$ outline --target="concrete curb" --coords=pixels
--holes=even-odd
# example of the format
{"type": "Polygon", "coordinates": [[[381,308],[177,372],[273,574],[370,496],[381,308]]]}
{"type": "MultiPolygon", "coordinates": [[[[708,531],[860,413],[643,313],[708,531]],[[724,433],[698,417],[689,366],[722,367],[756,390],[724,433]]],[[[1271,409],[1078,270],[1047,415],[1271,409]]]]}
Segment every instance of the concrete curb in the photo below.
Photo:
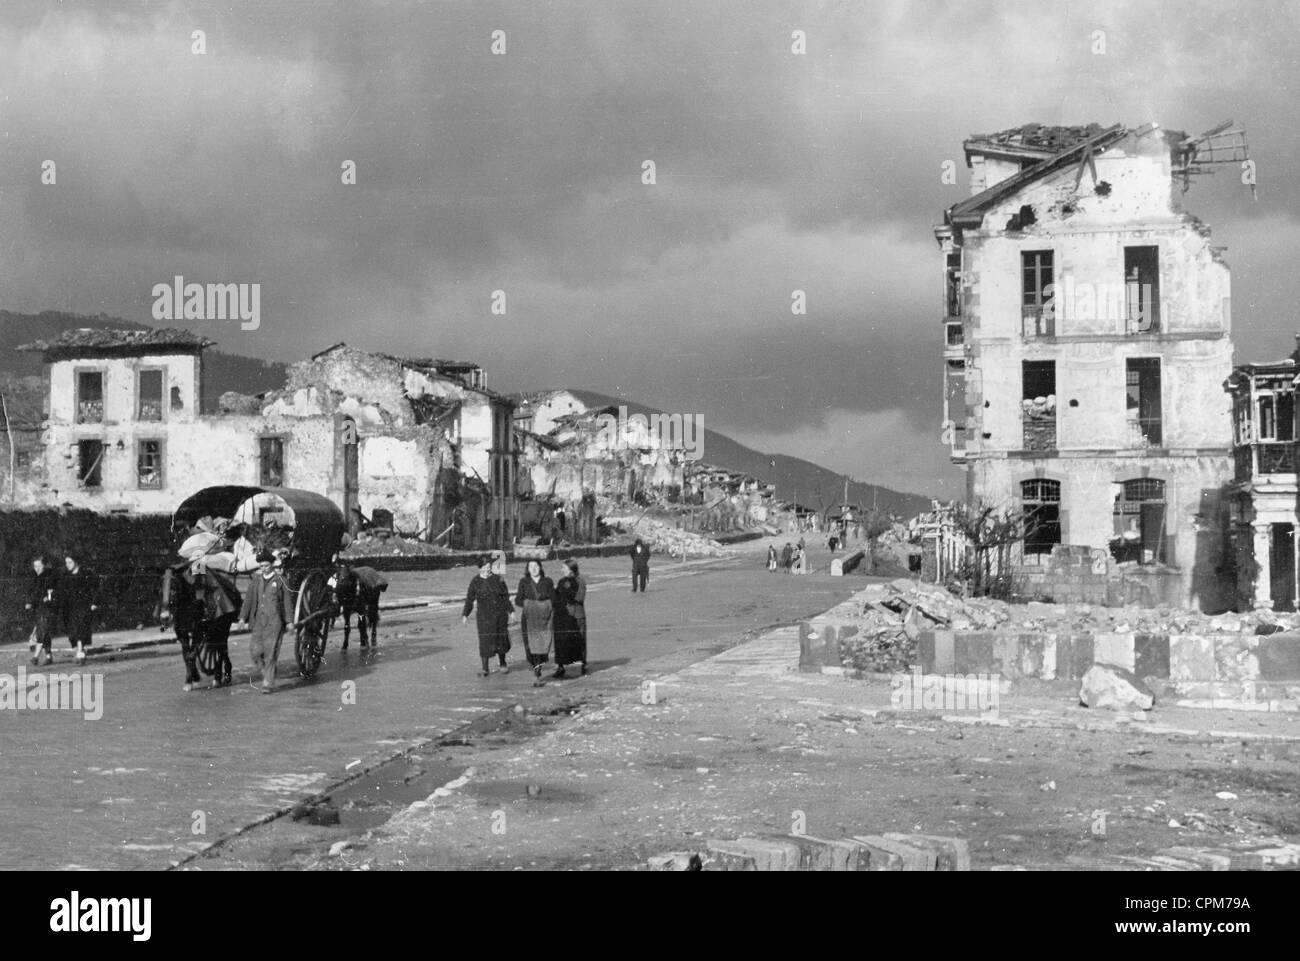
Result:
{"type": "Polygon", "coordinates": [[[827,839],[806,835],[744,837],[734,840],[709,840],[702,852],[671,852],[650,857],[644,867],[649,870],[674,871],[689,870],[723,871],[970,871],[969,849],[966,840],[931,835],[888,833],[882,836],[864,835],[841,839],[827,839]]]}

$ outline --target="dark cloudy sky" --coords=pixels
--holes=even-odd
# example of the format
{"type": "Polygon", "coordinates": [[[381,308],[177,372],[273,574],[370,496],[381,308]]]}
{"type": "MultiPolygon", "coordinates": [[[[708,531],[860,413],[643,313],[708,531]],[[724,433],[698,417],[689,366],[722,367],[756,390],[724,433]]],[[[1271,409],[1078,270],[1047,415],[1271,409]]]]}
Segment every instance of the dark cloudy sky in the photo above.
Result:
{"type": "Polygon", "coordinates": [[[234,321],[198,325],[227,351],[290,361],[342,339],[367,349],[478,360],[498,390],[580,385],[690,414],[752,446],[798,454],[861,479],[939,495],[961,493],[940,443],[940,261],[930,228],[965,191],[962,139],[1026,122],[1159,124],[1196,133],[1230,117],[1246,125],[1258,169],[1258,203],[1231,171],[1196,184],[1186,200],[1230,250],[1238,360],[1284,354],[1298,328],[1300,218],[1297,4],[872,2],[574,0],[139,2],[3,2],[0,6],[0,307],[22,311],[60,309],[150,320],[152,285],[172,279],[262,284],[262,330],[244,333],[234,321]],[[941,184],[943,160],[959,162],[959,186],[941,184]],[[57,185],[40,185],[41,161],[57,162],[57,185]],[[790,313],[793,289],[807,292],[807,316],[790,313]],[[488,312],[495,289],[507,291],[505,317],[488,312]],[[357,186],[341,184],[342,161],[357,162],[357,186]],[[791,31],[806,31],[807,55],[791,54],[791,31]],[[506,31],[506,56],[490,54],[492,31],[506,31]],[[207,54],[191,53],[191,31],[206,31],[207,54]],[[657,185],[640,183],[645,159],[657,164],[657,185]],[[1105,31],[1105,54],[1093,54],[1093,30],[1105,31]]]}

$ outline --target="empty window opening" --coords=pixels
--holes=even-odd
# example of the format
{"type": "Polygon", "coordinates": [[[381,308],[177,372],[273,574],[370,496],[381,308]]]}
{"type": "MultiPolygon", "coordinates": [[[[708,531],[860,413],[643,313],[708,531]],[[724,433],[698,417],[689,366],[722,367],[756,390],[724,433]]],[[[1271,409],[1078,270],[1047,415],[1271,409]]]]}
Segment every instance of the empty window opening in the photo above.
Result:
{"type": "Polygon", "coordinates": [[[140,440],[137,446],[137,480],[139,489],[161,489],[163,485],[163,442],[159,440],[140,440]]]}
{"type": "Polygon", "coordinates": [[[103,373],[98,371],[82,371],[77,373],[76,389],[77,423],[101,423],[104,418],[103,387],[103,373]]]}
{"type": "Polygon", "coordinates": [[[87,488],[98,488],[102,486],[102,461],[105,449],[103,442],[96,440],[84,440],[78,442],[78,482],[80,486],[87,488]]]}
{"type": "Polygon", "coordinates": [[[284,438],[274,437],[261,437],[259,441],[259,478],[261,486],[274,487],[284,486],[284,465],[285,443],[284,438]]]}
{"type": "Polygon", "coordinates": [[[1161,376],[1159,358],[1135,358],[1126,361],[1127,414],[1130,432],[1130,441],[1135,447],[1161,447],[1163,442],[1162,425],[1161,376]]]}
{"type": "Polygon", "coordinates": [[[1059,481],[1044,479],[1034,479],[1021,482],[1021,494],[1023,509],[1023,555],[1026,563],[1042,563],[1051,552],[1053,547],[1061,543],[1061,518],[1060,514],[1061,486],[1059,481]]]}
{"type": "Polygon", "coordinates": [[[1159,330],[1159,248],[1155,246],[1125,247],[1125,283],[1128,331],[1132,333],[1154,332],[1159,330]]]}
{"type": "Polygon", "coordinates": [[[1024,324],[1024,337],[1054,336],[1054,313],[1052,301],[1054,289],[1054,254],[1052,250],[1027,250],[1021,252],[1022,266],[1022,316],[1024,324]]]}
{"type": "Polygon", "coordinates": [[[148,421],[161,421],[163,416],[163,372],[159,370],[141,370],[138,376],[138,406],[137,413],[138,419],[148,421]]]}
{"type": "Polygon", "coordinates": [[[1170,549],[1165,530],[1165,481],[1149,478],[1139,478],[1122,482],[1116,497],[1113,518],[1115,536],[1111,543],[1111,552],[1117,561],[1143,564],[1170,563],[1170,549]]]}

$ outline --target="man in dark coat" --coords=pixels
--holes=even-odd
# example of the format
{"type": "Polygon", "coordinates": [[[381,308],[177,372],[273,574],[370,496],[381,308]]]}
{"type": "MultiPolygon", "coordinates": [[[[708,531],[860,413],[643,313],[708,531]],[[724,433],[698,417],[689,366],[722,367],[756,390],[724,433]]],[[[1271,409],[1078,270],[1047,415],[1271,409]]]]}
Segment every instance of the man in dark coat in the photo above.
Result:
{"type": "Polygon", "coordinates": [[[497,655],[501,673],[509,673],[505,655],[510,650],[509,627],[512,609],[508,587],[500,576],[492,572],[493,559],[486,554],[480,560],[480,569],[469,585],[462,617],[462,624],[467,622],[469,614],[477,608],[476,623],[479,640],[479,651],[482,664],[480,675],[485,677],[490,674],[490,658],[497,655]]]}
{"type": "Polygon", "coordinates": [[[76,556],[69,554],[65,556],[66,573],[62,576],[58,593],[62,617],[69,641],[75,652],[74,657],[77,663],[84,663],[86,656],[86,648],[91,645],[93,613],[98,609],[99,593],[98,576],[82,568],[76,556]]]}
{"type": "Polygon", "coordinates": [[[644,594],[649,574],[649,564],[650,552],[648,548],[639,537],[629,551],[632,561],[632,588],[633,594],[639,590],[644,594]]]}
{"type": "Polygon", "coordinates": [[[54,570],[47,568],[43,557],[38,556],[31,561],[34,574],[29,586],[25,609],[31,612],[33,624],[30,640],[31,663],[39,665],[42,653],[48,663],[52,663],[51,640],[54,620],[58,603],[58,578],[54,570]]]}
{"type": "Polygon", "coordinates": [[[784,546],[781,553],[781,563],[782,569],[789,573],[791,569],[793,554],[793,547],[788,541],[784,546]]]}

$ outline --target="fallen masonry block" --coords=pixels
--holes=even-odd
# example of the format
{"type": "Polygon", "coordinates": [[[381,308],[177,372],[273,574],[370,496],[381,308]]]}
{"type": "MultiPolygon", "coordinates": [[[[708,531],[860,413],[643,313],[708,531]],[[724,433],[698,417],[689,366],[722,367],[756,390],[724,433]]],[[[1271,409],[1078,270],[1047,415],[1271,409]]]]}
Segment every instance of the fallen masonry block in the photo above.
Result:
{"type": "Polygon", "coordinates": [[[703,867],[707,870],[798,871],[801,859],[801,851],[798,846],[787,841],[778,841],[753,838],[741,838],[734,841],[709,841],[703,867]],[[752,867],[746,866],[747,861],[752,867]]]}
{"type": "Polygon", "coordinates": [[[863,856],[863,849],[853,841],[839,840],[828,840],[806,835],[791,835],[782,839],[782,841],[795,844],[801,851],[799,870],[808,871],[851,871],[868,870],[868,858],[863,856]]]}
{"type": "Polygon", "coordinates": [[[1161,851],[1160,855],[1171,857],[1196,864],[1200,870],[1217,871],[1226,871],[1231,869],[1231,851],[1216,849],[1212,850],[1183,847],[1173,847],[1161,851]]]}
{"type": "Polygon", "coordinates": [[[908,843],[880,836],[853,836],[852,840],[861,845],[869,855],[870,861],[867,869],[874,871],[935,871],[937,864],[937,856],[933,850],[917,847],[908,843]]]}
{"type": "Polygon", "coordinates": [[[1154,696],[1148,687],[1130,671],[1114,666],[1096,664],[1087,670],[1082,680],[1079,696],[1081,703],[1090,708],[1109,708],[1117,710],[1150,710],[1154,704],[1154,696]]]}
{"type": "Polygon", "coordinates": [[[1273,847],[1231,852],[1230,870],[1272,870],[1280,868],[1293,868],[1300,865],[1300,844],[1283,844],[1273,847]]]}
{"type": "Polygon", "coordinates": [[[887,832],[883,837],[934,851],[936,856],[936,871],[971,871],[968,843],[963,839],[922,834],[904,834],[887,832]]]}

